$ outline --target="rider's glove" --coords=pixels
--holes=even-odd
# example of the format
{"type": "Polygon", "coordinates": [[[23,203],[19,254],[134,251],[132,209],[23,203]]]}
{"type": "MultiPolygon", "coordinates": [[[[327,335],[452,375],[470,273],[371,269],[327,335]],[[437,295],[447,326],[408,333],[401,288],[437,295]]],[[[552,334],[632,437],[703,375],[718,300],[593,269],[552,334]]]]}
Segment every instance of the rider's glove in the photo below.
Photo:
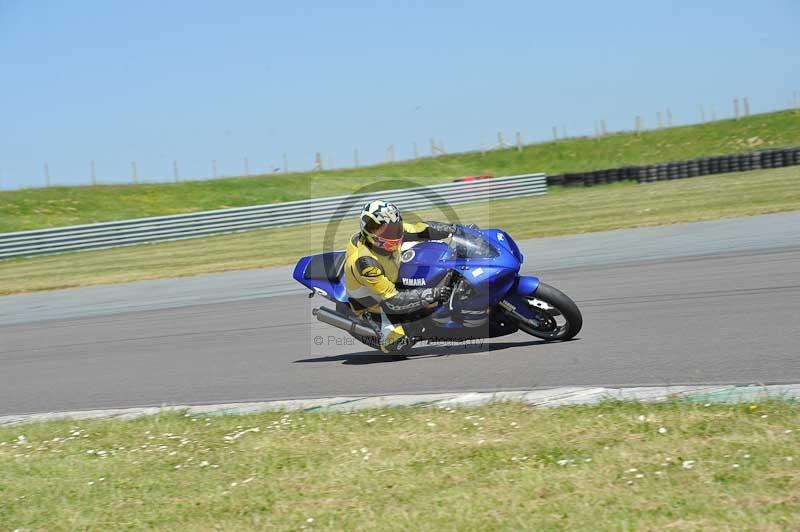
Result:
{"type": "Polygon", "coordinates": [[[425,290],[423,293],[423,298],[430,304],[439,302],[443,302],[447,301],[450,297],[452,292],[452,288],[448,286],[442,286],[425,290]]]}
{"type": "Polygon", "coordinates": [[[434,240],[439,240],[444,239],[452,235],[456,230],[456,226],[452,224],[448,223],[433,221],[425,222],[428,227],[427,230],[427,238],[434,240]]]}

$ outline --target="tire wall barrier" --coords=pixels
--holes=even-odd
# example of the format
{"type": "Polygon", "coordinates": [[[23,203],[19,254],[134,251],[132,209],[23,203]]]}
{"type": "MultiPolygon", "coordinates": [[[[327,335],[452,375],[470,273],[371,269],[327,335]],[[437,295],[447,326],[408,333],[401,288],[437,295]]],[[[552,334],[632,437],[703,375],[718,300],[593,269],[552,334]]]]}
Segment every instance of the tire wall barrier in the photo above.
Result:
{"type": "Polygon", "coordinates": [[[689,160],[646,165],[630,166],[576,173],[569,173],[547,176],[548,185],[577,186],[590,186],[621,181],[634,181],[643,183],[741,171],[775,168],[796,165],[800,165],[800,147],[790,147],[764,150],[730,155],[725,155],[689,160]]]}

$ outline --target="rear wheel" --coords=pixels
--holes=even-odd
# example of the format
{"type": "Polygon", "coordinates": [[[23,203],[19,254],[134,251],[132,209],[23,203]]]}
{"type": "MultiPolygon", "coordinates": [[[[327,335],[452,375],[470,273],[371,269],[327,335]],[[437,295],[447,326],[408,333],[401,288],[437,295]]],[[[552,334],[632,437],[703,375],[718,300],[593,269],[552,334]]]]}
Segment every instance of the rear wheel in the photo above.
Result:
{"type": "Polygon", "coordinates": [[[557,289],[544,283],[540,283],[534,295],[523,297],[534,317],[518,322],[519,329],[531,335],[550,341],[564,341],[572,339],[582,328],[582,316],[576,304],[566,295],[557,289]]]}

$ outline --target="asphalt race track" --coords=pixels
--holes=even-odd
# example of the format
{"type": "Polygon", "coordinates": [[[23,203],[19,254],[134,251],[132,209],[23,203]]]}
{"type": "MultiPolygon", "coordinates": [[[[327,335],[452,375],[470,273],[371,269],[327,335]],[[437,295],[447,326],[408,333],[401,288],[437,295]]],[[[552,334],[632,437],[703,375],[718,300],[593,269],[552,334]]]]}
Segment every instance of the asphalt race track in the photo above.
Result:
{"type": "Polygon", "coordinates": [[[36,412],[168,404],[189,404],[328,396],[523,389],[569,385],[620,386],[670,384],[800,383],[800,212],[740,219],[538,240],[524,243],[524,273],[535,274],[575,298],[584,315],[584,328],[576,341],[548,344],[520,333],[480,345],[416,348],[421,355],[399,362],[388,361],[359,345],[348,345],[349,337],[313,320],[309,309],[323,303],[322,298],[306,299],[303,289],[288,278],[288,268],[22,295],[0,298],[0,415],[36,412]]]}

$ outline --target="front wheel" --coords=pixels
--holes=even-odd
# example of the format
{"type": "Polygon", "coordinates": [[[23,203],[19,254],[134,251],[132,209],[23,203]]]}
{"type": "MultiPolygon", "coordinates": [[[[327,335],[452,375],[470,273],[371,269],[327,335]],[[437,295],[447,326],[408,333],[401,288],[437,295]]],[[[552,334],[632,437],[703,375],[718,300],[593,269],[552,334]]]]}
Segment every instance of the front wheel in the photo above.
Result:
{"type": "Polygon", "coordinates": [[[519,329],[531,335],[550,341],[568,341],[578,334],[582,326],[582,316],[577,306],[567,295],[555,288],[544,283],[540,283],[536,291],[533,295],[523,297],[534,317],[517,322],[519,329]]]}

